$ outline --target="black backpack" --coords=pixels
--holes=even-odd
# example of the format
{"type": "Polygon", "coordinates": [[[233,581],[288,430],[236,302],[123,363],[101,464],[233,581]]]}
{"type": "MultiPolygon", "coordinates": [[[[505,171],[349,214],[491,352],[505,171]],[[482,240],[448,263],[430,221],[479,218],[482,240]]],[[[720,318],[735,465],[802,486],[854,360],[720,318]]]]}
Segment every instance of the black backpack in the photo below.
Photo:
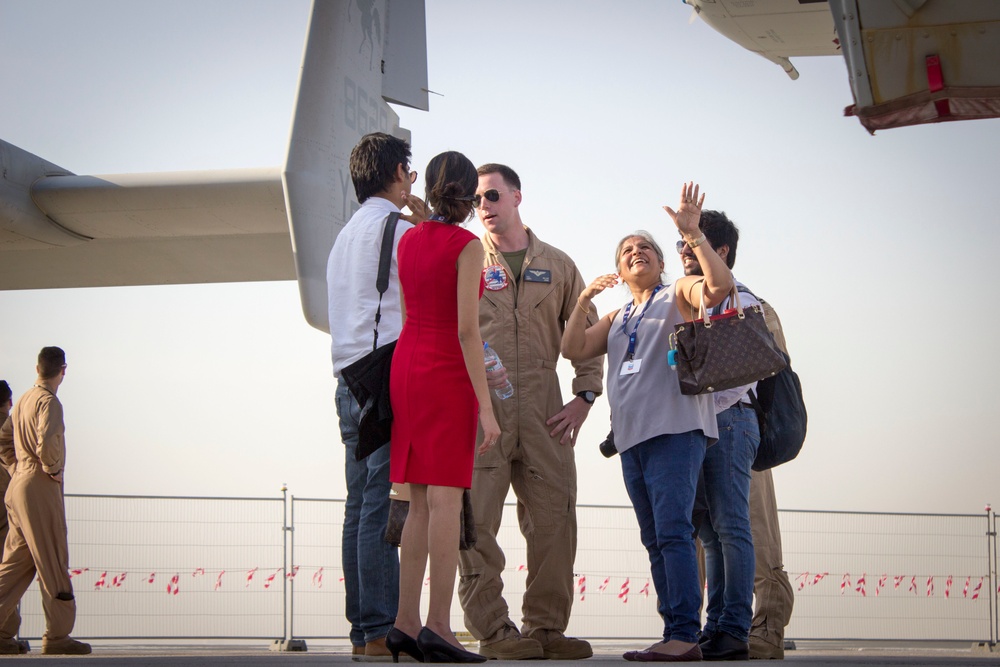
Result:
{"type": "MultiPolygon", "coordinates": [[[[757,416],[760,430],[760,443],[752,470],[763,471],[792,460],[799,454],[805,439],[807,428],[807,413],[798,376],[792,369],[788,355],[782,352],[787,364],[786,368],[775,375],[757,382],[757,391],[747,392],[757,416]]],[[[744,286],[738,286],[739,291],[750,294],[763,304],[761,300],[744,286]]]]}
{"type": "Polygon", "coordinates": [[[757,471],[763,471],[794,459],[798,454],[805,440],[807,427],[807,414],[798,376],[792,369],[787,355],[782,353],[788,363],[785,369],[775,375],[758,382],[756,396],[754,390],[747,393],[757,414],[760,430],[760,444],[752,468],[757,471]]]}

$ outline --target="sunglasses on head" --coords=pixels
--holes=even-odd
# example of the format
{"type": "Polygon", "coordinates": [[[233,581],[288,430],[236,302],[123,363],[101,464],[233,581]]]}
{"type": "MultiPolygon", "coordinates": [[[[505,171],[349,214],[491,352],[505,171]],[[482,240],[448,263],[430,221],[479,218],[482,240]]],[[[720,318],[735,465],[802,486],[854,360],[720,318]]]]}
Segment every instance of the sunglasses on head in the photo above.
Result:
{"type": "Polygon", "coordinates": [[[498,190],[494,189],[486,190],[482,195],[477,194],[473,196],[472,200],[476,208],[479,208],[484,198],[491,202],[497,202],[500,198],[500,194],[498,190]]]}

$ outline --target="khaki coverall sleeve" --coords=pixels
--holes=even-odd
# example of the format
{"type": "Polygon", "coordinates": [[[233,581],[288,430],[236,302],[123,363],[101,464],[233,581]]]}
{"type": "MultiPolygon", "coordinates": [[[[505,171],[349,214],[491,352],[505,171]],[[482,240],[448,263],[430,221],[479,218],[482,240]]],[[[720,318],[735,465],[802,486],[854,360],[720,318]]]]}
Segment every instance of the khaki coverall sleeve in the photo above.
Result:
{"type": "MultiPolygon", "coordinates": [[[[575,371],[575,375],[572,385],[574,395],[583,391],[592,391],[598,394],[602,394],[604,390],[603,386],[604,354],[590,359],[571,362],[575,371]]],[[[573,265],[574,278],[571,286],[564,295],[564,300],[562,317],[564,326],[577,306],[577,300],[586,287],[585,283],[578,269],[573,265]]],[[[591,308],[592,312],[587,315],[587,327],[593,326],[598,320],[596,308],[591,308]]]]}
{"type": "Polygon", "coordinates": [[[41,463],[44,472],[51,475],[57,474],[63,471],[65,452],[63,410],[59,400],[42,400],[39,406],[37,433],[38,448],[37,455],[41,463]]]}
{"type": "Polygon", "coordinates": [[[13,442],[13,419],[8,416],[0,428],[0,462],[9,474],[13,474],[16,464],[16,454],[13,442]]]}

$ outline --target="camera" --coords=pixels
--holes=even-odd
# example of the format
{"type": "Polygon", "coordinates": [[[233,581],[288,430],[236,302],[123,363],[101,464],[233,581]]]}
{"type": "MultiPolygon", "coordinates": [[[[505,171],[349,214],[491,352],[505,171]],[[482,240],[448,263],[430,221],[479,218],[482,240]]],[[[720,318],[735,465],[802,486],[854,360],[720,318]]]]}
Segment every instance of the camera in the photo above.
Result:
{"type": "Polygon", "coordinates": [[[608,434],[605,440],[599,444],[599,449],[602,455],[607,458],[610,458],[614,456],[618,453],[615,443],[613,430],[608,433],[608,434]]]}

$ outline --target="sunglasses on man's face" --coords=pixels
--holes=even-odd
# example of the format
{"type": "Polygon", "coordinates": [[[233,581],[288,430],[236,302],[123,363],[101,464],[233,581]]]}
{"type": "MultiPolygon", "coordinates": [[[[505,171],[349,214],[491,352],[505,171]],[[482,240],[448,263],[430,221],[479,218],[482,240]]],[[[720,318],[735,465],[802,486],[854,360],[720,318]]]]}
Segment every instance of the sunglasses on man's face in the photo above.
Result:
{"type": "Polygon", "coordinates": [[[497,202],[500,198],[500,194],[498,190],[494,189],[486,190],[482,195],[476,194],[472,200],[476,208],[481,207],[482,199],[484,198],[491,202],[497,202]]]}

